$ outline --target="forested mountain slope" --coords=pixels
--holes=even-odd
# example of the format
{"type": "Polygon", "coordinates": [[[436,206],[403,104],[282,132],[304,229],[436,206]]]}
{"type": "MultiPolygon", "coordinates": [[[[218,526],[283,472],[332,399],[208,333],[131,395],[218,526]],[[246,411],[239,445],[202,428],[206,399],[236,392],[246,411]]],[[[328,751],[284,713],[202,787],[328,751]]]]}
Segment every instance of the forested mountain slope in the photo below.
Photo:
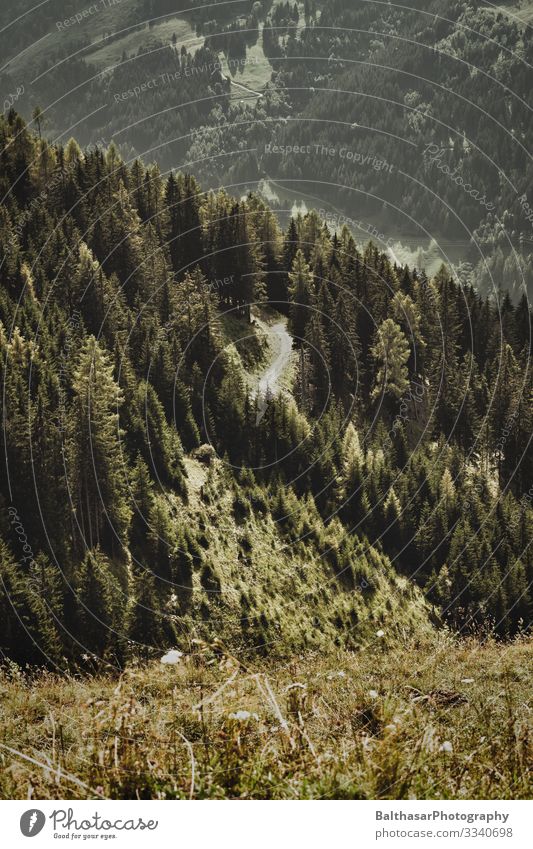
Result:
{"type": "Polygon", "coordinates": [[[74,141],[55,147],[33,135],[13,110],[1,121],[0,304],[3,434],[6,471],[1,484],[1,650],[21,662],[79,661],[82,655],[106,657],[119,664],[129,656],[200,637],[222,639],[244,651],[286,652],[302,646],[352,645],[387,628],[424,628],[446,620],[460,632],[482,627],[508,636],[530,623],[532,582],[531,319],[525,295],[516,308],[507,297],[496,303],[455,282],[443,268],[434,280],[393,264],[371,244],[357,247],[347,230],[336,236],[314,213],[293,220],[283,233],[272,211],[255,194],[239,201],[223,190],[203,193],[193,177],[177,172],[163,179],[157,166],[125,165],[115,148],[82,151],[74,141]],[[253,311],[266,303],[288,317],[297,362],[291,392],[253,394],[248,378],[266,355],[253,311]]]}

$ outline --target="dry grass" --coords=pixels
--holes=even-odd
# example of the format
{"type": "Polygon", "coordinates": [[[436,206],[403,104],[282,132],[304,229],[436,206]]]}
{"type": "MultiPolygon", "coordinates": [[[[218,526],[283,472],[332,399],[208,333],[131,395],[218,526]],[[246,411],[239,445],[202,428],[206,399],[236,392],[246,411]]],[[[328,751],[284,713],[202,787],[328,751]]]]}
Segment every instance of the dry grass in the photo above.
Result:
{"type": "Polygon", "coordinates": [[[129,669],[120,676],[66,677],[43,672],[31,678],[14,669],[4,669],[0,679],[2,699],[0,795],[5,798],[88,798],[100,795],[111,798],[512,798],[530,798],[533,760],[532,715],[533,662],[530,642],[520,639],[509,645],[456,641],[442,634],[435,643],[372,648],[362,652],[300,658],[285,665],[245,667],[221,649],[199,645],[176,666],[163,666],[158,662],[129,669]]]}

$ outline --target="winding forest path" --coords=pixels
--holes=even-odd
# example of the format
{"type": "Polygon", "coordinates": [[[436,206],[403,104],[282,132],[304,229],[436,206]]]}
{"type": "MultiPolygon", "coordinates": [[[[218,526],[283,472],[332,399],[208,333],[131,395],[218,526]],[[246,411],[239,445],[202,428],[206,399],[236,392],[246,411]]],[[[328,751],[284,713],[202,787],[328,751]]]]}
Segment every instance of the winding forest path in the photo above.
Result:
{"type": "Polygon", "coordinates": [[[278,313],[272,322],[268,322],[256,315],[253,319],[260,332],[267,340],[270,355],[269,360],[260,372],[255,374],[252,379],[252,398],[258,399],[257,420],[258,424],[266,410],[268,402],[267,396],[277,396],[283,391],[290,391],[291,375],[295,357],[292,336],[288,331],[287,318],[278,313]]]}

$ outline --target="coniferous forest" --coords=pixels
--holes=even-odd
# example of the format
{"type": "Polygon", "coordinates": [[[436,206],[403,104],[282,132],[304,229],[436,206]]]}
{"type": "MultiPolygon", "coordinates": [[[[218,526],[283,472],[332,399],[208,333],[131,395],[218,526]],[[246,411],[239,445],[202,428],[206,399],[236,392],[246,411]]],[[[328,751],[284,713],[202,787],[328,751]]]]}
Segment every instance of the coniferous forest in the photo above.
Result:
{"type": "MultiPolygon", "coordinates": [[[[529,29],[476,3],[435,3],[429,23],[420,9],[343,2],[238,4],[228,19],[154,2],[134,5],[147,18],[181,13],[199,42],[182,50],[169,29],[164,32],[182,83],[180,121],[192,138],[173,140],[164,92],[157,116],[125,141],[111,132],[139,116],[115,114],[102,143],[75,125],[95,107],[102,88],[134,85],[117,65],[77,96],[87,61],[60,52],[39,55],[34,70],[58,62],[36,93],[50,99],[63,61],[73,66],[70,113],[60,134],[58,105],[10,99],[0,118],[0,359],[3,473],[0,482],[0,650],[3,705],[0,796],[39,798],[127,798],[529,798],[532,778],[533,416],[527,201],[531,133],[518,105],[531,82],[529,29]],[[463,226],[484,253],[478,264],[403,262],[379,182],[386,179],[392,195],[426,231],[456,239],[463,226]],[[217,66],[206,85],[200,66],[249,56],[260,40],[271,76],[255,105],[233,99],[235,83],[217,66]],[[328,184],[316,204],[269,197],[265,182],[274,187],[272,153],[279,156],[277,181],[328,184]],[[347,174],[339,169],[348,133],[361,124],[374,166],[347,174]],[[429,193],[419,195],[403,170],[413,153],[398,146],[398,138],[425,146],[429,193]],[[45,751],[59,721],[62,741],[56,765],[67,785],[15,756],[45,751]],[[359,191],[356,213],[370,222],[383,204],[380,228],[361,237],[337,209],[359,191]],[[442,117],[453,85],[459,93],[448,117],[456,132],[447,173],[439,150],[451,128],[442,117]],[[346,120],[345,91],[367,83],[382,95],[362,101],[346,120]],[[509,178],[499,182],[483,163],[485,145],[509,178]],[[406,95],[384,62],[386,54],[410,79],[406,95]],[[494,748],[470,750],[485,722],[491,730],[494,748]],[[472,79],[482,106],[460,107],[472,79]],[[521,150],[515,151],[500,118],[506,109],[521,150]],[[280,744],[261,711],[274,713],[285,736],[280,744]],[[467,175],[494,210],[464,193],[467,175]],[[484,73],[508,88],[497,101],[484,73]],[[400,55],[407,32],[418,39],[416,50],[400,55]],[[153,742],[145,710],[158,717],[153,742]],[[190,784],[188,746],[198,769],[190,784]],[[150,154],[169,129],[169,146],[150,154]],[[401,44],[388,51],[387,37],[399,34],[401,44]],[[444,753],[428,768],[423,754],[444,753]],[[229,676],[234,689],[217,702],[229,676]]],[[[35,28],[77,13],[63,1],[36,13],[35,28]]],[[[98,37],[98,51],[114,50],[121,33],[117,30],[98,37]]],[[[139,67],[162,62],[156,49],[138,48],[139,67]]],[[[132,94],[127,99],[149,119],[148,107],[132,94]]],[[[132,41],[143,32],[131,16],[132,41]]],[[[97,50],[87,36],[74,46],[97,50]]]]}

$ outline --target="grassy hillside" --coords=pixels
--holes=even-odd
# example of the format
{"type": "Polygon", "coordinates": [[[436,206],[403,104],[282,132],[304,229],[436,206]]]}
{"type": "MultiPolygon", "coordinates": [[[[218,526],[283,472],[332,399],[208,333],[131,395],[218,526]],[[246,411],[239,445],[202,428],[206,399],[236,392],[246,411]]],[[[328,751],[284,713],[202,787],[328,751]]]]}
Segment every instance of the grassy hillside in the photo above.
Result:
{"type": "Polygon", "coordinates": [[[28,679],[18,671],[1,673],[0,795],[5,798],[136,798],[352,798],[389,799],[460,798],[528,798],[531,794],[533,752],[532,705],[533,666],[530,644],[520,639],[504,647],[490,641],[484,645],[473,640],[461,643],[443,634],[437,640],[381,640],[356,653],[339,652],[327,657],[318,651],[284,665],[242,664],[222,648],[195,643],[177,665],[165,666],[156,661],[144,667],[131,667],[119,677],[68,678],[47,674],[28,679]]]}
{"type": "Polygon", "coordinates": [[[428,632],[428,606],[413,584],[395,572],[388,559],[366,542],[344,538],[335,520],[326,527],[313,504],[306,498],[289,497],[282,512],[278,498],[250,482],[249,473],[243,472],[237,485],[228,464],[203,448],[196,452],[204,461],[189,457],[184,460],[187,477],[187,497],[185,505],[174,495],[158,496],[156,512],[165,516],[163,521],[169,529],[168,544],[179,546],[179,528],[194,528],[195,545],[182,572],[168,611],[171,618],[175,614],[181,646],[186,647],[192,638],[208,639],[221,638],[235,650],[286,656],[305,649],[330,649],[336,645],[355,647],[375,638],[376,632],[385,628],[392,635],[415,629],[420,633],[428,632]]]}

